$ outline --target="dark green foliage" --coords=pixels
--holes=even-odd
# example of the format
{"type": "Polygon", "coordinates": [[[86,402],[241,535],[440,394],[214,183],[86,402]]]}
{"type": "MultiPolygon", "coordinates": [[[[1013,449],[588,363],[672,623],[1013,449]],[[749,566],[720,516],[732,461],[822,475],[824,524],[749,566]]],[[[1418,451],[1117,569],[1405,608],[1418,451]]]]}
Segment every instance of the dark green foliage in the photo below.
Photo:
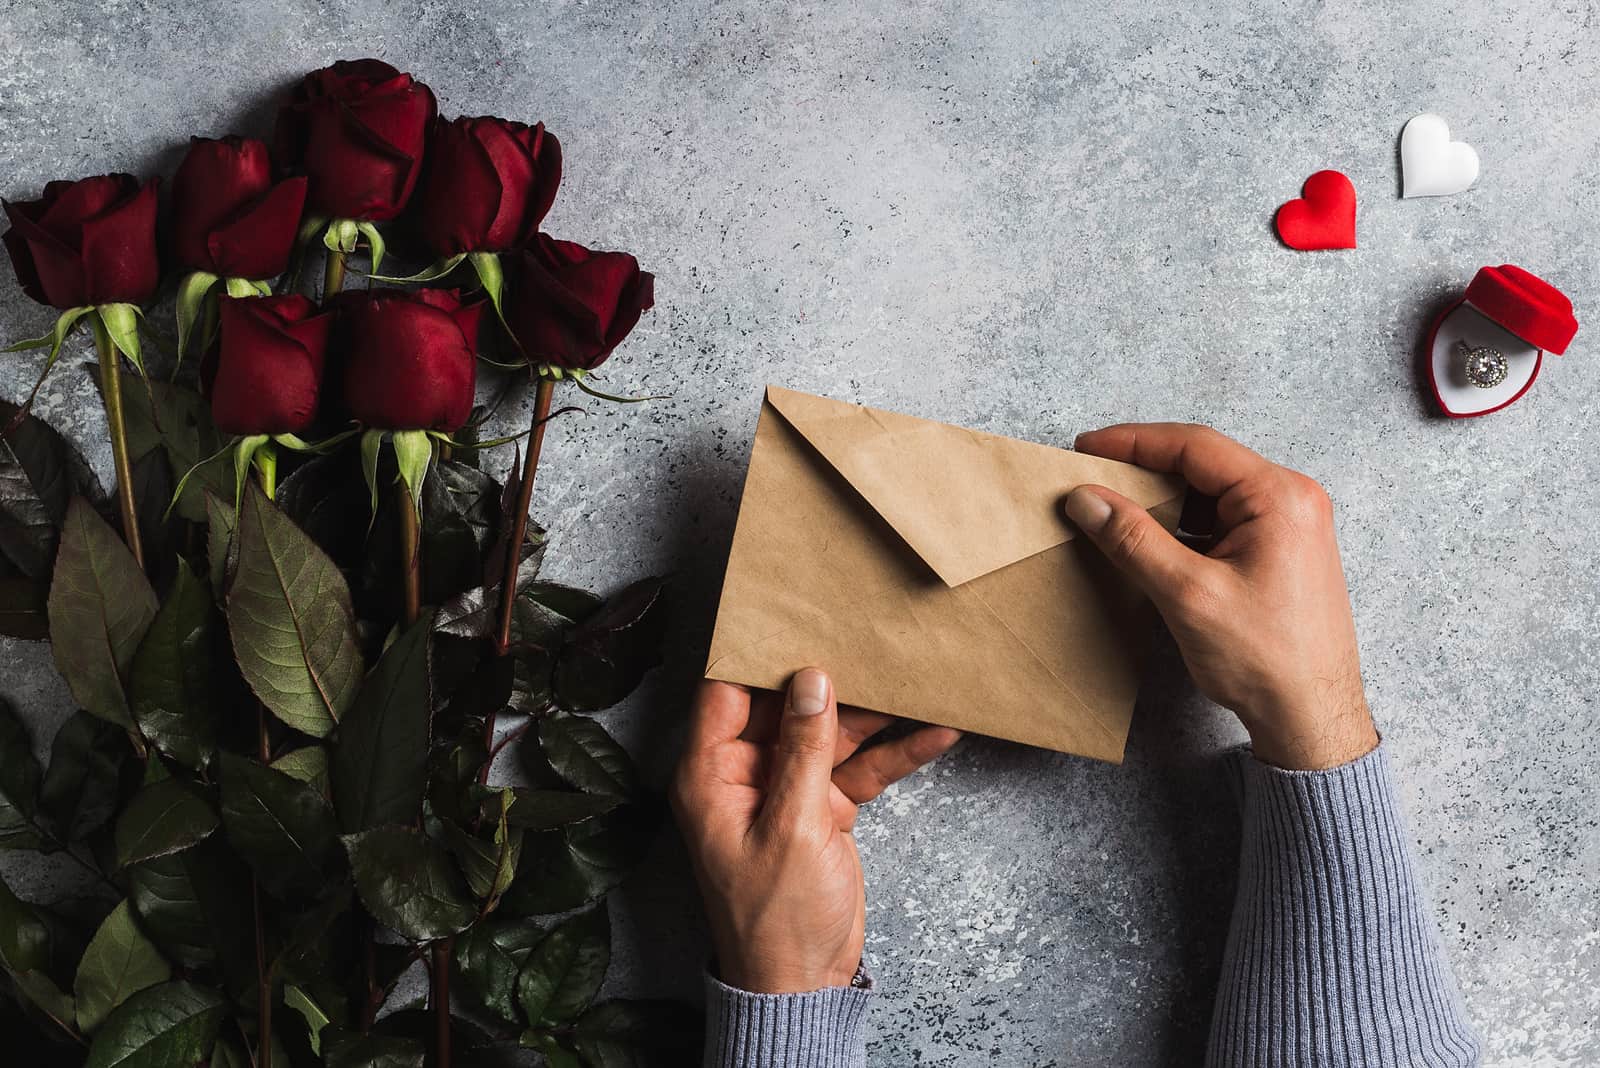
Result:
{"type": "Polygon", "coordinates": [[[397,625],[401,572],[390,494],[374,523],[353,451],[305,460],[285,451],[277,501],[249,487],[236,514],[228,458],[201,465],[166,518],[174,477],[223,445],[200,398],[189,388],[129,378],[124,393],[147,558],[143,573],[103,515],[100,490],[71,446],[30,418],[0,448],[0,634],[45,637],[81,709],[61,724],[42,767],[23,713],[0,696],[0,849],[69,852],[89,893],[47,906],[20,900],[0,883],[0,1026],[18,1063],[116,1068],[244,1068],[258,1043],[258,991],[271,1001],[278,1068],[420,1068],[433,1038],[431,1013],[384,1004],[404,971],[450,937],[460,1006],[491,1029],[455,1017],[456,1063],[494,1067],[690,1063],[699,1026],[666,1002],[595,1002],[611,956],[605,895],[639,864],[662,814],[625,749],[588,713],[623,701],[658,658],[664,614],[661,582],[641,581],[608,598],[538,578],[547,542],[534,524],[522,547],[509,656],[494,652],[511,490],[467,462],[434,464],[422,492],[424,603],[439,606],[410,628],[397,625]],[[492,760],[514,736],[519,762],[492,760]]]}

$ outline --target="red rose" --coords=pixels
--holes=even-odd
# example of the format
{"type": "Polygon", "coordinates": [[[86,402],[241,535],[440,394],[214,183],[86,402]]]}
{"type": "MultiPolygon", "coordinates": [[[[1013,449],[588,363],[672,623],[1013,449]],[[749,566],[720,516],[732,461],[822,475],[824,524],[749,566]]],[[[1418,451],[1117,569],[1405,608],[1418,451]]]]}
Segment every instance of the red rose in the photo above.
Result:
{"type": "Polygon", "coordinates": [[[310,178],[308,208],[313,212],[337,218],[383,221],[397,216],[413,190],[422,162],[427,131],[436,114],[435,98],[429,88],[382,61],[367,59],[339,62],[307,75],[277,115],[276,149],[283,162],[300,166],[310,178]]]}
{"type": "Polygon", "coordinates": [[[469,418],[474,398],[478,325],[484,304],[463,305],[455,290],[427,289],[412,291],[383,289],[346,294],[338,300],[341,346],[346,355],[343,383],[346,405],[354,418],[368,427],[389,430],[431,429],[448,433],[458,429],[469,418]]]}
{"type": "Polygon", "coordinates": [[[505,309],[509,324],[524,353],[533,361],[570,369],[593,369],[601,364],[634,327],[643,311],[653,306],[653,275],[640,269],[636,259],[627,253],[591,251],[576,243],[556,240],[540,233],[534,243],[518,253],[513,265],[512,291],[505,309]]]}
{"type": "Polygon", "coordinates": [[[232,136],[221,139],[191,138],[190,148],[173,178],[173,244],[179,265],[187,270],[258,280],[275,277],[285,271],[299,224],[307,186],[306,178],[293,178],[273,185],[267,145],[258,140],[232,136]]]}
{"type": "Polygon", "coordinates": [[[428,149],[428,167],[415,203],[422,237],[440,258],[477,251],[501,251],[524,243],[534,235],[553,202],[562,171],[560,142],[539,123],[536,127],[493,117],[461,118],[448,122],[436,120],[428,149]]]}
{"type": "Polygon", "coordinates": [[[12,225],[3,238],[21,287],[31,299],[62,309],[108,303],[142,303],[152,296],[160,278],[155,236],[158,179],[141,184],[128,174],[115,174],[77,180],[48,182],[40,200],[3,204],[12,225]]]}
{"type": "Polygon", "coordinates": [[[298,294],[244,298],[220,297],[219,340],[209,392],[214,422],[225,433],[243,435],[297,433],[309,427],[315,415],[333,316],[319,310],[311,300],[298,294]]]}

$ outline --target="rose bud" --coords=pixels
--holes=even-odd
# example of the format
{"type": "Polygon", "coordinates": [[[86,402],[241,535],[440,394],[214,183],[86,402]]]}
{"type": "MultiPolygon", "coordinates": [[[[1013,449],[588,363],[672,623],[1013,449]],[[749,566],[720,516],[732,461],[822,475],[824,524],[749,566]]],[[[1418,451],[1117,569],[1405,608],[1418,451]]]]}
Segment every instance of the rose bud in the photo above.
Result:
{"type": "Polygon", "coordinates": [[[427,289],[408,291],[381,289],[367,293],[351,292],[337,302],[341,348],[346,355],[343,379],[345,401],[351,415],[369,428],[392,430],[434,430],[450,434],[466,422],[474,402],[477,336],[483,302],[464,305],[455,290],[427,289]]]}
{"type": "Polygon", "coordinates": [[[267,147],[262,141],[231,136],[221,139],[191,138],[190,148],[173,179],[173,245],[180,268],[191,271],[203,271],[220,276],[260,280],[274,277],[285,271],[298,229],[308,180],[297,176],[274,185],[267,147]]]}
{"type": "Polygon", "coordinates": [[[283,162],[301,167],[310,179],[307,210],[336,218],[382,221],[398,216],[411,193],[421,168],[427,131],[437,112],[431,89],[380,60],[340,61],[305,76],[277,116],[276,149],[283,162]]]}
{"type": "Polygon", "coordinates": [[[505,307],[508,323],[524,354],[532,361],[569,369],[588,370],[599,366],[634,327],[643,311],[653,306],[653,275],[640,269],[634,256],[620,252],[592,251],[576,243],[556,240],[541,233],[531,245],[517,253],[513,265],[512,291],[505,307]]]}
{"type": "Polygon", "coordinates": [[[220,297],[219,338],[208,389],[214,423],[225,433],[241,435],[298,433],[309,427],[315,417],[333,315],[319,310],[315,303],[298,293],[275,296],[242,298],[220,297]]]}
{"type": "Polygon", "coordinates": [[[128,174],[113,174],[74,181],[51,181],[38,201],[4,202],[4,210],[12,225],[3,238],[22,289],[33,300],[62,309],[110,303],[142,303],[152,296],[160,279],[155,233],[158,180],[153,179],[143,185],[128,174]]]}
{"type": "Polygon", "coordinates": [[[448,122],[436,120],[428,149],[428,165],[414,205],[423,239],[440,258],[480,251],[499,252],[527,242],[536,232],[554,200],[561,173],[560,142],[540,124],[533,126],[493,117],[461,118],[448,122]]]}

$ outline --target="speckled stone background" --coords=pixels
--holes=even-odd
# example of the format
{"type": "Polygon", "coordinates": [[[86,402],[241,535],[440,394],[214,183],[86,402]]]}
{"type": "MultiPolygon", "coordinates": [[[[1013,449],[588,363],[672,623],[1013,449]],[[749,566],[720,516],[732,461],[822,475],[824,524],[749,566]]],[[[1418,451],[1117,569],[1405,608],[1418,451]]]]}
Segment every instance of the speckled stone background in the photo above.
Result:
{"type": "MultiPolygon", "coordinates": [[[[673,665],[608,721],[665,782],[688,686],[702,660],[762,384],[768,381],[1050,443],[1113,420],[1205,420],[1325,482],[1337,503],[1370,695],[1391,746],[1439,924],[1494,1065],[1590,1065],[1600,1062],[1600,703],[1600,539],[1600,258],[1594,254],[1600,198],[1600,14],[1593,3],[1150,4],[603,2],[579,3],[12,2],[0,6],[0,191],[28,199],[49,179],[105,172],[170,173],[189,134],[265,133],[277,96],[302,71],[368,53],[413,71],[437,90],[444,111],[547,121],[567,146],[566,181],[547,226],[556,235],[634,251],[658,277],[658,305],[605,373],[608,386],[672,399],[563,419],[551,432],[535,512],[555,533],[551,574],[608,588],[645,571],[676,571],[684,597],[673,665]],[[1431,417],[1413,375],[1413,355],[1433,311],[1486,263],[1520,263],[1565,288],[1591,326],[1520,404],[1486,419],[1454,423],[1431,417]],[[1397,137],[1406,118],[1435,109],[1482,155],[1479,185],[1449,199],[1398,200],[1397,137]],[[1358,252],[1295,254],[1272,237],[1272,210],[1328,165],[1349,173],[1360,195],[1358,252]]],[[[1213,759],[1238,729],[1190,689],[1171,645],[1160,644],[1121,769],[976,738],[873,808],[860,825],[871,900],[869,958],[884,991],[873,1021],[873,1063],[887,1065],[1194,1064],[1199,1059],[1229,903],[1237,832],[1213,759]]],[[[619,991],[692,992],[705,946],[680,846],[664,835],[644,875],[618,894],[619,991]]],[[[101,418],[78,341],[38,406],[110,472],[101,418]]],[[[68,708],[42,647],[0,642],[1,685],[47,736],[68,708]]],[[[50,322],[4,275],[0,335],[33,336],[50,322]]],[[[3,870],[27,893],[45,893],[63,873],[7,857],[3,870]]],[[[21,394],[38,361],[6,356],[0,394],[21,394]]]]}

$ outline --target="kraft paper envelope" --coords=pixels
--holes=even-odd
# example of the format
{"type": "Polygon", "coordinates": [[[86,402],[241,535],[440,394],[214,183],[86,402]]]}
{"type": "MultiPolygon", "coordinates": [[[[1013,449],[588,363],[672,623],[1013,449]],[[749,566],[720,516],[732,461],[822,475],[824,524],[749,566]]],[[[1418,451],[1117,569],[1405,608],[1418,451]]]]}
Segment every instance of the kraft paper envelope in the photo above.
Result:
{"type": "Polygon", "coordinates": [[[1138,685],[1139,649],[1149,621],[1142,598],[1061,515],[1061,501],[1073,487],[1089,481],[1115,489],[1150,509],[1169,529],[1176,526],[1185,490],[1182,481],[1121,463],[769,386],[758,424],[708,660],[708,677],[768,689],[781,689],[796,670],[813,664],[831,673],[840,702],[1111,762],[1121,762],[1138,685]]]}

